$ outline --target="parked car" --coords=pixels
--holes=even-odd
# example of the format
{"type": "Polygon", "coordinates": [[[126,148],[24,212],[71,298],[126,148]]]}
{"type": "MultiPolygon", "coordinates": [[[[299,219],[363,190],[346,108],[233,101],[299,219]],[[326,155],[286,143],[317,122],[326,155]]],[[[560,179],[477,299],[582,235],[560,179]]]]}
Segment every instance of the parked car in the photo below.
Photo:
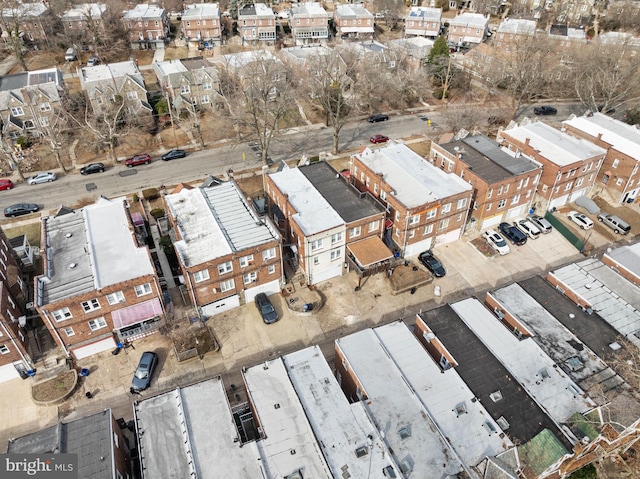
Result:
{"type": "Polygon", "coordinates": [[[373,123],[377,122],[386,121],[389,119],[389,116],[385,114],[373,114],[375,115],[371,115],[368,119],[368,122],[373,123]]]}
{"type": "Polygon", "coordinates": [[[536,107],[534,109],[534,114],[537,115],[556,115],[557,113],[557,109],[553,107],[544,105],[546,106],[542,106],[536,107]]]}
{"type": "Polygon", "coordinates": [[[483,233],[483,235],[488,244],[494,249],[501,255],[505,255],[509,253],[510,249],[503,237],[494,230],[490,229],[483,233]]]}
{"type": "Polygon", "coordinates": [[[87,62],[87,66],[90,67],[97,65],[99,63],[99,59],[98,57],[94,55],[95,56],[90,57],[87,62]]]}
{"type": "Polygon", "coordinates": [[[265,293],[258,293],[255,297],[255,303],[257,308],[260,313],[263,320],[265,324],[271,324],[277,322],[279,318],[277,313],[271,302],[268,297],[265,293]]]}
{"type": "Polygon", "coordinates": [[[65,60],[68,61],[74,61],[76,58],[76,51],[74,47],[69,47],[66,51],[65,56],[65,60]]]}
{"type": "Polygon", "coordinates": [[[4,217],[12,217],[24,215],[32,213],[39,211],[39,206],[35,204],[25,203],[18,203],[20,204],[15,204],[8,207],[4,209],[4,217]]]}
{"type": "Polygon", "coordinates": [[[156,353],[152,352],[144,352],[141,357],[133,377],[131,385],[131,390],[138,392],[146,389],[149,387],[153,374],[158,362],[158,357],[156,353]]]}
{"type": "Polygon", "coordinates": [[[570,211],[567,215],[569,219],[570,219],[579,226],[583,230],[589,229],[593,227],[594,223],[589,217],[584,214],[580,213],[576,211],[570,211]]]}
{"type": "Polygon", "coordinates": [[[520,246],[525,244],[527,240],[527,235],[523,232],[516,226],[510,224],[506,222],[502,222],[499,226],[499,230],[503,233],[506,238],[514,244],[520,246]]]}
{"type": "Polygon", "coordinates": [[[164,154],[161,158],[163,161],[167,161],[175,159],[182,158],[186,157],[186,153],[184,150],[178,149],[174,149],[164,154]]]}
{"type": "Polygon", "coordinates": [[[51,182],[57,179],[56,174],[51,172],[42,172],[28,178],[27,183],[31,185],[48,182],[51,182]]]}
{"type": "Polygon", "coordinates": [[[532,215],[528,217],[529,221],[535,225],[539,229],[541,233],[546,234],[550,233],[553,228],[550,222],[543,217],[536,215],[532,215]]]}
{"type": "Polygon", "coordinates": [[[518,226],[520,230],[524,232],[528,237],[532,239],[536,239],[540,236],[541,232],[532,222],[526,219],[523,219],[513,224],[518,226]]]}
{"type": "Polygon", "coordinates": [[[375,144],[382,143],[389,141],[389,137],[381,134],[376,134],[370,138],[370,142],[375,144]]]}
{"type": "Polygon", "coordinates": [[[81,169],[80,172],[82,175],[86,175],[96,173],[100,173],[105,171],[105,168],[103,163],[91,163],[81,169]]]}
{"type": "Polygon", "coordinates": [[[142,154],[131,157],[125,160],[125,166],[130,167],[149,164],[151,161],[151,157],[147,154],[142,154]]]}
{"type": "Polygon", "coordinates": [[[630,226],[623,220],[617,216],[603,212],[598,215],[598,221],[601,222],[610,228],[614,230],[614,233],[624,235],[628,234],[630,230],[630,226]]]}
{"type": "Polygon", "coordinates": [[[14,186],[12,180],[8,179],[0,179],[0,190],[9,190],[13,188],[14,186]]]}
{"type": "Polygon", "coordinates": [[[433,254],[429,249],[419,254],[418,258],[421,263],[436,277],[442,277],[446,275],[446,270],[437,258],[433,254]]]}

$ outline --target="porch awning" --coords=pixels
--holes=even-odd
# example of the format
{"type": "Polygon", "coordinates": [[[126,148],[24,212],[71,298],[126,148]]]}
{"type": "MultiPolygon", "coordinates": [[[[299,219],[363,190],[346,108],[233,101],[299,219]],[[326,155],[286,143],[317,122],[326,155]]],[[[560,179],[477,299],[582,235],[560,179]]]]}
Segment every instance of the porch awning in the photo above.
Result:
{"type": "Polygon", "coordinates": [[[373,236],[348,245],[347,248],[361,267],[366,268],[389,259],[393,258],[393,254],[379,237],[373,236]]]}
{"type": "Polygon", "coordinates": [[[154,299],[125,308],[120,309],[112,312],[112,318],[115,329],[118,329],[150,319],[163,314],[163,312],[159,298],[154,298],[154,299]]]}

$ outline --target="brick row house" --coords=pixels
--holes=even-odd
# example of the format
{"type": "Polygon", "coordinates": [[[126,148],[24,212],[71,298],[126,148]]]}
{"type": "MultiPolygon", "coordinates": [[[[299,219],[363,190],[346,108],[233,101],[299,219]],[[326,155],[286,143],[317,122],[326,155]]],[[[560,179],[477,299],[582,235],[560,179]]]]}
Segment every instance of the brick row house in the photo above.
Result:
{"type": "Polygon", "coordinates": [[[497,140],[516,155],[523,154],[542,164],[543,170],[540,182],[537,191],[536,207],[540,206],[547,210],[560,207],[573,202],[578,198],[587,194],[591,191],[606,154],[606,150],[584,139],[575,137],[563,131],[558,130],[542,122],[524,123],[518,126],[514,124],[499,132],[497,140]]]}
{"type": "Polygon", "coordinates": [[[484,41],[488,33],[489,15],[485,16],[478,13],[473,13],[466,12],[456,15],[449,23],[448,34],[447,41],[449,45],[461,47],[471,44],[478,44],[484,41]]]}
{"type": "Polygon", "coordinates": [[[58,345],[69,355],[79,359],[116,347],[117,343],[136,339],[155,332],[164,322],[163,295],[148,247],[135,233],[129,213],[129,206],[123,198],[110,200],[102,197],[95,203],[77,211],[62,207],[56,215],[44,218],[42,224],[42,243],[44,247],[44,273],[34,278],[36,309],[58,345]]]}
{"type": "Polygon", "coordinates": [[[62,107],[62,103],[65,93],[65,89],[62,72],[56,68],[1,76],[0,81],[0,113],[2,124],[2,134],[6,139],[14,140],[22,136],[38,137],[48,135],[49,127],[54,124],[62,107]]]}
{"type": "Polygon", "coordinates": [[[602,166],[598,173],[596,181],[605,186],[617,202],[623,203],[635,201],[640,193],[640,133],[635,125],[630,125],[601,113],[589,114],[580,117],[573,115],[562,123],[567,132],[590,141],[606,150],[606,155],[602,166]]]}
{"type": "Polygon", "coordinates": [[[238,11],[237,27],[243,43],[266,42],[273,45],[276,39],[276,18],[272,8],[262,3],[256,3],[243,5],[238,11]]]}
{"type": "Polygon", "coordinates": [[[306,2],[292,5],[290,12],[289,25],[296,45],[301,45],[313,43],[326,43],[329,37],[328,18],[327,13],[319,2],[306,2]]]}
{"type": "Polygon", "coordinates": [[[473,186],[473,195],[470,207],[471,220],[482,229],[493,227],[502,222],[526,215],[532,204],[537,186],[542,173],[542,165],[523,154],[515,155],[513,151],[501,147],[498,143],[483,135],[478,134],[439,145],[432,141],[429,158],[432,163],[445,171],[452,172],[459,176],[473,186]]]}
{"type": "Polygon", "coordinates": [[[48,41],[45,28],[46,23],[50,21],[51,13],[47,3],[44,2],[40,3],[16,3],[11,7],[0,10],[0,27],[2,40],[6,43],[11,36],[19,35],[25,45],[33,46],[41,48],[47,45],[48,41]]]}
{"type": "Polygon", "coordinates": [[[104,23],[102,18],[108,6],[104,3],[84,3],[73,6],[64,12],[60,17],[65,34],[74,41],[85,43],[95,41],[95,36],[99,34],[104,33],[105,29],[104,23]]]}
{"type": "Polygon", "coordinates": [[[132,9],[124,12],[123,17],[123,21],[129,32],[129,38],[131,47],[135,49],[149,49],[164,48],[165,44],[169,41],[170,31],[170,21],[166,10],[156,5],[144,4],[139,4],[132,9]]]}
{"type": "Polygon", "coordinates": [[[387,212],[387,221],[385,227],[385,243],[395,249],[405,257],[415,255],[436,245],[443,244],[459,239],[464,229],[473,193],[471,185],[455,173],[443,171],[414,152],[405,145],[391,142],[381,147],[365,147],[360,153],[352,155],[350,165],[351,178],[360,191],[367,191],[385,205],[387,212]]]}
{"type": "Polygon", "coordinates": [[[514,48],[526,42],[532,41],[536,31],[536,22],[532,20],[507,18],[500,23],[493,39],[493,44],[496,49],[508,52],[514,48]]]}
{"type": "Polygon", "coordinates": [[[362,194],[326,162],[317,162],[296,168],[287,168],[266,177],[266,190],[274,217],[282,231],[286,242],[290,245],[293,266],[298,265],[304,274],[307,284],[315,284],[343,274],[345,259],[349,253],[357,250],[356,243],[366,240],[370,248],[378,253],[372,261],[360,261],[360,266],[366,266],[393,256],[381,242],[385,215],[384,207],[369,194],[362,194]]]}
{"type": "Polygon", "coordinates": [[[416,36],[432,38],[436,38],[440,33],[442,26],[442,8],[436,8],[412,6],[405,20],[405,36],[416,36]]]}
{"type": "Polygon", "coordinates": [[[202,3],[196,4],[188,5],[182,13],[181,22],[181,33],[184,39],[192,46],[201,50],[208,49],[221,45],[224,26],[221,20],[221,14],[218,3],[202,3]]]}
{"type": "Polygon", "coordinates": [[[361,5],[351,4],[337,4],[333,16],[335,22],[336,34],[337,38],[350,38],[373,39],[374,29],[374,15],[361,5]]]}
{"type": "Polygon", "coordinates": [[[195,58],[179,59],[152,63],[160,87],[163,93],[168,95],[171,103],[178,114],[185,109],[189,109],[193,106],[200,108],[214,108],[219,101],[219,78],[217,68],[202,57],[193,57],[195,58]]]}
{"type": "Polygon", "coordinates": [[[283,282],[281,239],[276,227],[266,218],[258,216],[235,183],[231,181],[210,187],[192,188],[182,184],[172,193],[164,197],[169,220],[172,226],[171,234],[175,237],[174,246],[189,296],[200,317],[206,318],[252,301],[259,292],[269,295],[280,293],[283,282]]]}
{"type": "Polygon", "coordinates": [[[27,377],[27,371],[34,369],[34,362],[29,352],[29,343],[26,328],[26,320],[23,308],[27,299],[27,285],[23,282],[21,269],[13,254],[10,242],[1,228],[0,231],[0,383],[22,376],[27,377]]]}

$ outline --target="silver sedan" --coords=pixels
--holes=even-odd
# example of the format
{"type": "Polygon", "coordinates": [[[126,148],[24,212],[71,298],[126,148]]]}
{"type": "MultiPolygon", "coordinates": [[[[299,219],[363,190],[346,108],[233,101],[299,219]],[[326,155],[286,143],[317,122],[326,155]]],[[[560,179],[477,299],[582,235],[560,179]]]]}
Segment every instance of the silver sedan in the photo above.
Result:
{"type": "Polygon", "coordinates": [[[27,183],[30,185],[55,181],[57,178],[56,174],[52,172],[42,172],[28,178],[27,183]]]}

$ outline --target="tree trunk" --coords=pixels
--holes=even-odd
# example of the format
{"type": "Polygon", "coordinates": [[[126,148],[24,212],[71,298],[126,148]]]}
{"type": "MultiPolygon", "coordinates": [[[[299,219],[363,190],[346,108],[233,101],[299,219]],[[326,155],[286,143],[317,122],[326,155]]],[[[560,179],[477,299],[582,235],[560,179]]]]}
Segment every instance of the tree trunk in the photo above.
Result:
{"type": "Polygon", "coordinates": [[[333,148],[332,152],[334,155],[338,154],[339,150],[339,130],[338,130],[334,128],[333,135],[333,148]]]}

